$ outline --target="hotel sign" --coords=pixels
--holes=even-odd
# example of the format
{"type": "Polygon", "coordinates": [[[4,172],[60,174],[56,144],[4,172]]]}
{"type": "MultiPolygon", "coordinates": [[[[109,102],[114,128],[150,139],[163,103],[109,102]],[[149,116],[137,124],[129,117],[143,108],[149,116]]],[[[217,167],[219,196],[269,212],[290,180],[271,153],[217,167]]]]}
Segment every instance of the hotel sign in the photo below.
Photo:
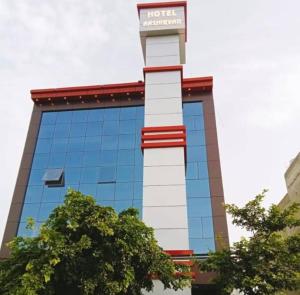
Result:
{"type": "Polygon", "coordinates": [[[140,30],[145,32],[150,31],[175,30],[181,30],[185,28],[185,14],[184,7],[174,7],[170,8],[166,8],[146,9],[140,9],[140,30]]]}

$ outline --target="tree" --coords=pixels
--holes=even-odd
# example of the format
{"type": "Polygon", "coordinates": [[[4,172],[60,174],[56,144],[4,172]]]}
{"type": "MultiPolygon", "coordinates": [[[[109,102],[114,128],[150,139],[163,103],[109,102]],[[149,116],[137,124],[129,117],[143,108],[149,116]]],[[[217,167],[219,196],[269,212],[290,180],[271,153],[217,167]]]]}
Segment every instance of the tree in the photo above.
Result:
{"type": "MultiPolygon", "coordinates": [[[[185,266],[175,265],[169,256],[162,251],[154,237],[153,229],[148,227],[138,218],[138,210],[131,208],[118,214],[110,207],[103,207],[97,204],[92,197],[70,190],[65,197],[64,204],[54,210],[44,225],[42,225],[38,236],[32,238],[26,237],[16,237],[9,245],[12,253],[8,259],[0,263],[0,294],[32,295],[69,294],[76,295],[87,294],[91,295],[98,294],[104,295],[125,294],[135,295],[142,294],[141,289],[151,290],[153,286],[152,277],[158,277],[166,288],[172,288],[176,290],[190,285],[190,277],[185,274],[189,269],[185,266]],[[179,272],[183,274],[179,276],[174,274],[179,272]]],[[[32,228],[35,224],[31,219],[27,225],[32,228]]]]}
{"type": "Polygon", "coordinates": [[[300,234],[284,237],[281,232],[288,228],[292,228],[300,225],[300,219],[297,219],[295,214],[299,208],[299,204],[294,204],[282,211],[277,205],[273,205],[267,210],[263,208],[261,203],[265,196],[266,190],[263,193],[255,197],[255,199],[247,203],[242,209],[234,205],[226,205],[225,207],[228,213],[232,215],[233,219],[233,224],[240,226],[251,232],[251,237],[247,239],[243,238],[238,242],[234,243],[232,247],[210,254],[207,260],[199,264],[202,271],[211,271],[219,273],[215,280],[220,289],[222,294],[230,294],[233,289],[237,289],[246,295],[258,295],[279,294],[284,290],[295,290],[300,287],[300,234]]]}

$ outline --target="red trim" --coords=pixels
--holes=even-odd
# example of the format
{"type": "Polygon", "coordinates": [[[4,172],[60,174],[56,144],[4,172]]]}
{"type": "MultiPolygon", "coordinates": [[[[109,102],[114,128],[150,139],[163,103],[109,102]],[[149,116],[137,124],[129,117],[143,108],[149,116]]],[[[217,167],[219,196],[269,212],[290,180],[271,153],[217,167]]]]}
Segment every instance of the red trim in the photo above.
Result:
{"type": "Polygon", "coordinates": [[[192,256],[194,252],[193,250],[164,250],[165,253],[170,255],[171,256],[192,256]]]}
{"type": "Polygon", "coordinates": [[[148,127],[144,127],[141,131],[142,135],[141,140],[141,149],[154,148],[159,148],[178,147],[182,147],[186,148],[186,130],[185,126],[180,125],[178,126],[170,126],[148,127]],[[151,133],[158,133],[160,134],[151,135],[151,133]],[[164,133],[166,132],[177,132],[175,133],[164,133]],[[154,140],[156,142],[150,142],[154,140]]]}
{"type": "Polygon", "coordinates": [[[177,66],[169,66],[151,67],[144,67],[143,69],[144,77],[145,79],[145,74],[148,73],[162,72],[173,71],[180,71],[181,73],[181,80],[183,80],[183,66],[179,65],[175,65],[177,66]]]}
{"type": "MultiPolygon", "coordinates": [[[[134,97],[141,99],[144,95],[145,89],[145,83],[141,81],[140,82],[124,83],[116,84],[100,85],[86,86],[42,89],[37,89],[31,90],[31,99],[35,102],[43,104],[45,103],[49,103],[49,97],[52,103],[65,103],[65,100],[70,100],[76,102],[80,102],[82,99],[95,100],[96,96],[100,99],[104,99],[111,98],[111,95],[114,95],[116,99],[127,97],[127,93],[134,97]]],[[[184,94],[193,94],[193,92],[202,92],[211,91],[213,86],[213,77],[198,77],[196,78],[185,78],[182,82],[182,87],[184,94]]]]}
{"type": "Polygon", "coordinates": [[[150,127],[146,127],[142,128],[142,134],[146,133],[144,132],[151,133],[156,132],[173,131],[182,131],[186,132],[186,127],[183,125],[179,125],[177,126],[166,126],[150,127]]]}
{"type": "Polygon", "coordinates": [[[185,15],[185,41],[187,41],[187,2],[185,1],[180,1],[176,2],[168,2],[150,3],[145,3],[137,4],[138,14],[140,17],[140,10],[143,9],[150,9],[161,8],[174,7],[178,7],[182,6],[184,7],[185,15]]]}

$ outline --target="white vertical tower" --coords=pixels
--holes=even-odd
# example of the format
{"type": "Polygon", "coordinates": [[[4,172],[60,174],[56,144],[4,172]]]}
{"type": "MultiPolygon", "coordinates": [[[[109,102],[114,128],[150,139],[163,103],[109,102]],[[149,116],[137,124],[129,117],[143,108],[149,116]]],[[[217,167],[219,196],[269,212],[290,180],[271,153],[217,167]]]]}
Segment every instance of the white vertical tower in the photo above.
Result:
{"type": "MultiPolygon", "coordinates": [[[[142,147],[144,151],[143,209],[143,218],[146,224],[154,228],[156,237],[161,247],[166,250],[184,251],[189,249],[185,170],[186,137],[185,128],[183,124],[182,101],[182,65],[185,61],[186,15],[186,2],[169,2],[165,3],[138,4],[140,20],[140,33],[145,63],[144,73],[145,77],[145,127],[142,131],[142,147]]],[[[159,282],[155,282],[154,294],[192,294],[189,288],[182,291],[163,290],[163,286],[159,282]]]]}

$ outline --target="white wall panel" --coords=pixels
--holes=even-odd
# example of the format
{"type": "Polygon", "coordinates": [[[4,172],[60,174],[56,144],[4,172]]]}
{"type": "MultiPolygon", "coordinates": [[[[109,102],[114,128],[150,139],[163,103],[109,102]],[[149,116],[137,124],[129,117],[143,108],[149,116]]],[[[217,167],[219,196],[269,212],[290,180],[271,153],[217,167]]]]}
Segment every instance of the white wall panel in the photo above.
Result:
{"type": "Polygon", "coordinates": [[[185,250],[189,249],[188,229],[187,228],[185,229],[156,229],[155,232],[155,238],[159,241],[159,245],[164,249],[169,250],[185,250]],[[174,249],[175,244],[176,245],[176,249],[174,249]]]}
{"type": "Polygon", "coordinates": [[[182,102],[181,98],[169,98],[167,99],[156,99],[148,100],[146,104],[145,105],[145,114],[162,114],[181,113],[182,111],[182,102]]]}
{"type": "Polygon", "coordinates": [[[178,55],[169,55],[171,56],[155,57],[146,57],[146,62],[147,66],[167,66],[176,65],[180,64],[180,56],[178,55]]]}
{"type": "Polygon", "coordinates": [[[170,186],[144,186],[143,191],[143,206],[185,206],[186,204],[186,189],[185,185],[174,185],[170,186]]]}
{"type": "Polygon", "coordinates": [[[145,78],[147,85],[158,84],[166,84],[181,83],[181,72],[179,71],[166,71],[162,72],[151,72],[145,73],[145,78]]]}
{"type": "Polygon", "coordinates": [[[183,166],[157,166],[153,167],[144,167],[144,186],[153,185],[165,185],[180,184],[184,185],[185,183],[185,167],[183,166]]]}
{"type": "MultiPolygon", "coordinates": [[[[188,228],[187,221],[187,210],[186,206],[177,206],[175,207],[143,207],[143,218],[144,222],[150,226],[156,229],[177,229],[175,228],[181,229],[188,228]]],[[[175,249],[177,247],[174,245],[175,249]]]]}
{"type": "Polygon", "coordinates": [[[164,115],[166,114],[154,115],[145,115],[145,127],[149,126],[153,127],[160,126],[166,126],[183,125],[183,122],[182,113],[174,113],[176,114],[172,114],[164,115]]]}
{"type": "Polygon", "coordinates": [[[181,98],[182,96],[182,92],[181,83],[175,83],[173,84],[164,84],[150,85],[146,84],[145,89],[145,99],[147,100],[154,99],[173,98],[181,98]]]}
{"type": "Polygon", "coordinates": [[[175,55],[179,55],[179,42],[175,42],[177,43],[159,43],[149,44],[146,48],[146,55],[147,57],[156,56],[162,56],[175,55]]]}
{"type": "Polygon", "coordinates": [[[185,165],[184,156],[184,148],[180,147],[176,147],[172,148],[165,148],[145,149],[144,152],[144,166],[164,166],[177,165],[183,166],[185,165]]]}
{"type": "Polygon", "coordinates": [[[180,41],[179,35],[177,34],[173,34],[175,35],[158,36],[147,37],[146,41],[146,45],[158,44],[167,43],[179,43],[180,41]]]}

